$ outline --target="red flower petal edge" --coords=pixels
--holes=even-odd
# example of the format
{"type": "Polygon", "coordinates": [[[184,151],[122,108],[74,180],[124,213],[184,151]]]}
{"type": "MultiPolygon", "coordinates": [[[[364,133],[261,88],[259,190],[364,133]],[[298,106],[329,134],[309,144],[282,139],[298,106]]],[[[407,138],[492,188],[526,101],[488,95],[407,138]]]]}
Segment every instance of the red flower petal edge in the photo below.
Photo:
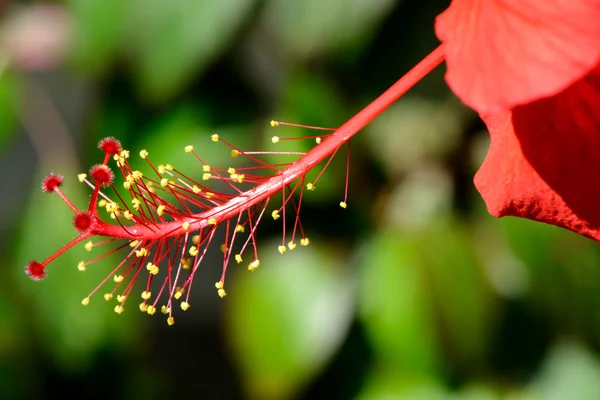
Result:
{"type": "Polygon", "coordinates": [[[447,67],[446,79],[450,87],[464,103],[481,113],[492,114],[499,113],[525,103],[558,93],[588,73],[600,61],[600,1],[594,0],[454,0],[446,11],[437,17],[435,26],[437,36],[444,44],[447,67]]]}
{"type": "Polygon", "coordinates": [[[600,159],[600,65],[593,72],[570,87],[559,95],[518,107],[512,112],[491,116],[482,116],[490,131],[491,143],[489,152],[482,166],[475,177],[475,184],[485,201],[490,213],[495,216],[518,216],[563,227],[596,240],[600,240],[600,175],[597,170],[600,159]]]}

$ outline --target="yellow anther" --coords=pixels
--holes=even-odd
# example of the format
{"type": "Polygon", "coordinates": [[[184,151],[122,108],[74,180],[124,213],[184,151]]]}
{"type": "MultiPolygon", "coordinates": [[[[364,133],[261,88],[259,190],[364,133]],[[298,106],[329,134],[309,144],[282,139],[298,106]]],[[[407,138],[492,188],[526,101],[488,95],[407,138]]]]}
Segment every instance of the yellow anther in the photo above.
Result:
{"type": "Polygon", "coordinates": [[[288,246],[289,250],[293,250],[298,246],[292,241],[291,240],[288,244],[288,246]]]}
{"type": "Polygon", "coordinates": [[[239,177],[240,176],[236,173],[232,173],[234,174],[230,174],[230,179],[234,181],[237,181],[239,177]]]}
{"type": "Polygon", "coordinates": [[[120,157],[124,158],[125,159],[129,158],[130,154],[131,153],[127,150],[122,150],[120,153],[120,157]]]}
{"type": "Polygon", "coordinates": [[[245,179],[245,175],[243,174],[239,174],[236,179],[238,183],[240,183],[244,182],[245,179]]]}
{"type": "Polygon", "coordinates": [[[210,172],[211,170],[211,169],[210,165],[206,164],[205,166],[204,164],[202,168],[203,172],[210,172]]]}
{"type": "Polygon", "coordinates": [[[134,171],[133,170],[131,174],[134,179],[141,179],[143,177],[143,173],[141,171],[137,170],[134,171]]]}
{"type": "Polygon", "coordinates": [[[243,225],[239,224],[237,225],[236,226],[235,231],[239,233],[243,233],[245,231],[245,227],[243,225]]]}
{"type": "Polygon", "coordinates": [[[183,257],[181,260],[181,264],[183,269],[185,270],[189,270],[191,266],[191,261],[189,258],[183,257]]]}
{"type": "Polygon", "coordinates": [[[211,179],[212,175],[213,174],[208,173],[204,173],[202,176],[202,177],[203,180],[207,180],[211,179]]]}
{"type": "Polygon", "coordinates": [[[156,311],[156,308],[154,306],[150,305],[148,305],[146,312],[150,315],[154,315],[156,311]]]}
{"type": "Polygon", "coordinates": [[[235,259],[238,264],[242,262],[243,260],[240,254],[236,254],[234,257],[235,259]]]}
{"type": "Polygon", "coordinates": [[[170,308],[164,305],[162,305],[161,308],[161,312],[164,314],[168,314],[170,312],[170,308]]]}
{"type": "Polygon", "coordinates": [[[84,246],[85,250],[89,252],[90,251],[92,251],[93,247],[93,240],[92,242],[91,240],[87,242],[84,246]]]}
{"type": "Polygon", "coordinates": [[[136,211],[139,210],[141,203],[140,199],[134,198],[131,202],[133,206],[133,207],[136,211]]]}
{"type": "Polygon", "coordinates": [[[212,199],[210,198],[214,197],[214,193],[212,192],[206,192],[205,197],[207,199],[212,199]]]}
{"type": "Polygon", "coordinates": [[[339,203],[340,207],[346,209],[347,207],[347,203],[343,201],[339,203]]]}
{"type": "Polygon", "coordinates": [[[239,156],[239,151],[234,149],[234,150],[231,151],[231,157],[235,158],[239,156]]]}
{"type": "Polygon", "coordinates": [[[102,199],[98,201],[98,207],[100,208],[104,208],[106,206],[107,202],[105,199],[102,199]]]}
{"type": "Polygon", "coordinates": [[[137,246],[139,242],[138,240],[135,240],[131,242],[130,241],[129,246],[133,248],[137,246]]]}
{"type": "Polygon", "coordinates": [[[161,164],[157,166],[157,171],[158,169],[159,174],[164,174],[166,169],[164,165],[161,164]]]}
{"type": "Polygon", "coordinates": [[[211,140],[214,142],[218,142],[219,140],[219,136],[218,134],[215,134],[211,135],[211,140]]]}
{"type": "Polygon", "coordinates": [[[162,187],[166,187],[169,183],[169,180],[166,178],[162,178],[160,182],[160,184],[162,187]]]}
{"type": "Polygon", "coordinates": [[[306,186],[307,190],[312,191],[314,191],[316,188],[314,184],[312,183],[308,183],[306,186]]]}
{"type": "Polygon", "coordinates": [[[228,250],[228,248],[226,244],[224,243],[222,244],[221,244],[220,248],[221,252],[226,253],[228,250]]]}
{"type": "Polygon", "coordinates": [[[191,246],[189,250],[189,254],[194,257],[197,256],[198,252],[198,250],[196,246],[191,246]]]}
{"type": "Polygon", "coordinates": [[[141,304],[140,302],[139,308],[141,312],[147,312],[148,308],[148,305],[146,303],[142,302],[141,304]]]}
{"type": "Polygon", "coordinates": [[[77,177],[79,181],[79,182],[83,183],[85,180],[87,176],[87,174],[83,173],[81,173],[77,175],[77,177]]]}
{"type": "Polygon", "coordinates": [[[184,150],[186,153],[190,153],[194,151],[194,146],[192,145],[189,145],[185,146],[184,150]]]}
{"type": "Polygon", "coordinates": [[[274,210],[271,215],[274,220],[276,220],[280,218],[279,210],[274,210]]]}
{"type": "Polygon", "coordinates": [[[175,322],[173,317],[168,317],[167,320],[168,325],[170,326],[174,325],[175,322]]]}
{"type": "Polygon", "coordinates": [[[179,289],[174,293],[173,297],[178,300],[179,299],[181,298],[183,294],[183,290],[179,289]]]}
{"type": "Polygon", "coordinates": [[[117,312],[115,313],[120,314],[124,311],[124,307],[121,305],[117,305],[116,307],[115,305],[114,312],[117,312]]]}
{"type": "Polygon", "coordinates": [[[315,140],[317,144],[320,144],[322,141],[323,140],[319,137],[318,136],[315,140]]]}
{"type": "Polygon", "coordinates": [[[114,275],[113,280],[115,281],[113,282],[119,283],[123,281],[124,279],[125,278],[121,275],[114,275]]]}
{"type": "Polygon", "coordinates": [[[165,167],[166,170],[172,171],[174,169],[172,165],[168,164],[166,164],[165,167]]]}
{"type": "Polygon", "coordinates": [[[280,140],[281,139],[277,136],[273,136],[271,140],[273,144],[275,144],[279,142],[280,140]]]}
{"type": "Polygon", "coordinates": [[[159,269],[156,265],[151,271],[150,269],[150,274],[155,275],[157,275],[159,273],[159,269]]]}
{"type": "Polygon", "coordinates": [[[135,182],[134,181],[134,177],[130,174],[129,174],[125,177],[125,181],[131,183],[135,182]]]}
{"type": "Polygon", "coordinates": [[[221,281],[219,281],[215,283],[215,287],[218,289],[222,289],[224,286],[223,282],[221,281]]]}
{"type": "Polygon", "coordinates": [[[145,291],[143,291],[141,295],[141,298],[145,300],[147,300],[151,298],[151,292],[145,291]]]}
{"type": "Polygon", "coordinates": [[[230,174],[235,174],[236,172],[235,168],[231,167],[229,167],[227,171],[230,174]]]}
{"type": "Polygon", "coordinates": [[[249,264],[248,269],[249,271],[253,271],[257,268],[259,267],[260,263],[261,262],[257,259],[255,260],[249,264]]]}
{"type": "Polygon", "coordinates": [[[192,191],[196,194],[200,193],[202,191],[198,186],[194,185],[193,187],[192,185],[192,191]]]}
{"type": "Polygon", "coordinates": [[[90,300],[90,298],[88,297],[84,298],[82,301],[82,305],[87,306],[89,304],[90,300]]]}
{"type": "Polygon", "coordinates": [[[190,225],[190,223],[186,221],[186,223],[185,221],[182,225],[182,229],[185,231],[187,231],[189,229],[190,225]]]}
{"type": "Polygon", "coordinates": [[[270,122],[270,126],[274,128],[279,126],[279,122],[274,120],[271,120],[270,122]]]}
{"type": "Polygon", "coordinates": [[[126,219],[129,220],[133,219],[133,214],[128,210],[126,210],[123,214],[126,219]]]}
{"type": "Polygon", "coordinates": [[[107,302],[109,301],[113,298],[113,294],[111,293],[106,293],[104,294],[104,298],[107,302]]]}
{"type": "Polygon", "coordinates": [[[124,183],[123,181],[123,186],[126,190],[130,190],[131,188],[131,183],[127,181],[125,181],[124,183]]]}
{"type": "Polygon", "coordinates": [[[119,208],[118,204],[114,202],[109,202],[111,203],[107,203],[105,207],[107,212],[112,213],[118,212],[119,208]]]}
{"type": "Polygon", "coordinates": [[[210,225],[217,225],[217,220],[214,218],[212,217],[208,219],[207,223],[210,225]]]}
{"type": "Polygon", "coordinates": [[[165,211],[166,207],[165,205],[161,205],[159,206],[158,206],[156,211],[157,211],[158,216],[162,216],[164,213],[164,209],[165,211]]]}
{"type": "Polygon", "coordinates": [[[195,246],[196,245],[199,243],[200,237],[199,235],[193,235],[192,238],[192,242],[195,246]]]}
{"type": "Polygon", "coordinates": [[[146,159],[149,154],[144,148],[143,150],[141,150],[139,154],[142,159],[146,159]]]}
{"type": "Polygon", "coordinates": [[[146,256],[148,254],[148,250],[146,248],[142,248],[138,250],[135,250],[136,257],[140,258],[141,257],[146,256]]]}
{"type": "Polygon", "coordinates": [[[184,301],[180,305],[182,310],[185,311],[190,308],[190,304],[184,301]]]}
{"type": "Polygon", "coordinates": [[[280,245],[279,247],[278,245],[278,251],[282,254],[286,253],[286,247],[284,245],[280,245]]]}
{"type": "Polygon", "coordinates": [[[224,298],[227,294],[225,290],[223,289],[218,289],[218,295],[222,298],[224,298]]]}
{"type": "Polygon", "coordinates": [[[127,296],[125,295],[117,295],[117,301],[120,303],[122,303],[126,300],[127,296]]]}
{"type": "Polygon", "coordinates": [[[300,241],[301,246],[308,246],[310,242],[309,239],[310,238],[305,237],[307,238],[302,238],[300,241]]]}
{"type": "Polygon", "coordinates": [[[77,267],[80,272],[84,272],[86,269],[85,263],[84,261],[80,261],[77,266],[77,267]]]}

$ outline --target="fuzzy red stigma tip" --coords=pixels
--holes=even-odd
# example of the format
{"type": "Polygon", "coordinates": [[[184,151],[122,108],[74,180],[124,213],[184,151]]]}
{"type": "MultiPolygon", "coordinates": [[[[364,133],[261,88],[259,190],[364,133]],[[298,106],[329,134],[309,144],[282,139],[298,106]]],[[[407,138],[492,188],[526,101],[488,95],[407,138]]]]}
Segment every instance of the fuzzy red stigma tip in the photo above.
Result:
{"type": "Polygon", "coordinates": [[[93,165],[90,170],[90,174],[94,181],[96,183],[103,187],[106,187],[111,185],[114,179],[114,174],[112,170],[108,166],[101,164],[93,165]]]}
{"type": "Polygon", "coordinates": [[[111,156],[120,153],[122,149],[121,144],[116,138],[112,137],[107,137],[99,141],[98,148],[100,149],[111,156]]]}
{"type": "Polygon", "coordinates": [[[94,222],[94,220],[93,216],[89,213],[79,213],[74,217],[73,222],[74,227],[80,232],[85,232],[89,230],[92,226],[94,222]]]}
{"type": "Polygon", "coordinates": [[[45,177],[42,183],[42,190],[46,193],[50,193],[54,191],[55,189],[61,185],[63,178],[61,175],[56,174],[52,173],[45,177]]]}
{"type": "Polygon", "coordinates": [[[46,273],[45,266],[43,266],[40,262],[34,261],[30,261],[27,265],[25,269],[25,271],[29,277],[33,280],[38,281],[43,279],[46,277],[46,273]]]}

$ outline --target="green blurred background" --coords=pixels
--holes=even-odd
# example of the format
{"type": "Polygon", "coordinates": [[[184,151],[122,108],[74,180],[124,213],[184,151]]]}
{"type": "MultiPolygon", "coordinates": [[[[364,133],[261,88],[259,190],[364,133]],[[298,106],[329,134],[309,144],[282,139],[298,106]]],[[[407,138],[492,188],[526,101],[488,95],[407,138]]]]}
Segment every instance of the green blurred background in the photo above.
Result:
{"type": "Polygon", "coordinates": [[[600,399],[600,248],[593,242],[556,228],[518,219],[493,220],[473,187],[472,177],[487,151],[488,139],[483,124],[448,91],[439,68],[353,139],[348,209],[342,210],[345,173],[343,156],[333,163],[315,192],[305,196],[301,216],[312,245],[281,256],[277,251],[281,224],[265,220],[259,230],[261,267],[252,274],[233,264],[228,272],[227,297],[221,301],[213,288],[220,275],[219,251],[210,254],[194,284],[190,310],[176,315],[177,324],[170,328],[162,316],[148,317],[132,306],[120,317],[99,297],[86,308],[79,303],[119,261],[118,255],[78,273],[77,262],[90,256],[79,246],[52,263],[47,280],[32,283],[22,271],[27,260],[46,258],[75,235],[70,212],[56,196],[44,196],[39,189],[40,178],[51,171],[65,174],[65,192],[82,208],[89,193],[75,178],[101,159],[95,143],[104,136],[116,136],[134,153],[145,147],[156,163],[172,163],[195,178],[202,175],[198,163],[182,155],[183,145],[194,144],[199,153],[226,168],[228,151],[209,142],[213,132],[246,150],[273,150],[269,137],[306,135],[297,128],[267,128],[270,119],[333,127],[338,126],[372,100],[438,44],[433,33],[434,19],[449,1],[385,0],[73,0],[58,2],[0,2],[0,176],[3,182],[0,229],[0,399],[76,397],[144,399],[187,398],[226,399],[600,399]]]}

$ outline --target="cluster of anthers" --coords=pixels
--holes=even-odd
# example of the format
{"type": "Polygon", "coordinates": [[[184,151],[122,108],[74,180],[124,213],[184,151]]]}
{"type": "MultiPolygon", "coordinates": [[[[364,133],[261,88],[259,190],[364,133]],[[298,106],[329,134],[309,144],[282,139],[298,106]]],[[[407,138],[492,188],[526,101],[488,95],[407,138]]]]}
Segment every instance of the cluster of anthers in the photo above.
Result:
{"type": "MultiPolygon", "coordinates": [[[[63,177],[56,174],[49,174],[43,181],[42,188],[45,193],[56,193],[74,213],[73,224],[79,235],[43,262],[31,261],[26,265],[26,273],[34,280],[45,278],[47,265],[70,248],[82,242],[87,251],[113,244],[104,254],[87,261],[81,261],[76,267],[82,272],[95,262],[118,251],[124,252],[124,258],[96,288],[82,300],[83,306],[88,305],[92,297],[112,280],[112,289],[102,295],[107,302],[116,299],[115,313],[121,314],[134,291],[135,282],[139,279],[145,281],[141,296],[140,311],[154,315],[159,307],[170,325],[174,324],[173,310],[177,301],[184,312],[190,307],[189,298],[194,277],[212,242],[218,227],[224,227],[224,239],[221,245],[223,256],[221,277],[215,284],[219,297],[226,297],[225,284],[226,271],[231,259],[240,264],[246,260],[248,270],[253,271],[259,267],[256,230],[265,213],[283,224],[282,242],[278,247],[280,254],[296,249],[298,241],[301,246],[307,246],[310,240],[304,233],[299,215],[304,190],[312,191],[339,147],[317,152],[244,152],[215,134],[210,139],[226,145],[234,158],[242,156],[250,160],[252,166],[223,169],[216,168],[206,163],[190,145],[182,149],[202,163],[202,177],[198,182],[169,164],[155,166],[151,161],[147,150],[140,151],[139,156],[148,163],[149,171],[132,170],[129,161],[130,151],[123,149],[118,139],[110,137],[100,140],[98,148],[104,152],[104,162],[91,167],[88,174],[79,174],[78,179],[93,189],[87,210],[79,210],[60,189],[63,177]],[[270,154],[283,154],[301,156],[295,162],[273,165],[262,161],[259,157],[270,154]],[[330,158],[313,182],[305,182],[306,173],[324,159],[324,154],[330,158]],[[112,158],[123,178],[124,195],[115,187],[113,170],[108,165],[112,158]],[[228,188],[221,192],[213,191],[204,184],[213,180],[221,181],[228,188]],[[293,227],[290,233],[286,227],[286,209],[294,210],[293,227]],[[269,211],[272,196],[282,193],[282,204],[269,211]],[[112,223],[105,222],[98,214],[104,208],[112,223]]],[[[303,137],[317,141],[314,149],[325,144],[327,135],[303,137]]],[[[293,124],[272,121],[271,126],[287,125],[305,127],[293,124]]],[[[280,138],[275,136],[272,143],[299,138],[280,138]]],[[[346,198],[339,205],[346,208],[346,198]]],[[[332,130],[327,128],[308,127],[313,129],[332,130]]]]}

